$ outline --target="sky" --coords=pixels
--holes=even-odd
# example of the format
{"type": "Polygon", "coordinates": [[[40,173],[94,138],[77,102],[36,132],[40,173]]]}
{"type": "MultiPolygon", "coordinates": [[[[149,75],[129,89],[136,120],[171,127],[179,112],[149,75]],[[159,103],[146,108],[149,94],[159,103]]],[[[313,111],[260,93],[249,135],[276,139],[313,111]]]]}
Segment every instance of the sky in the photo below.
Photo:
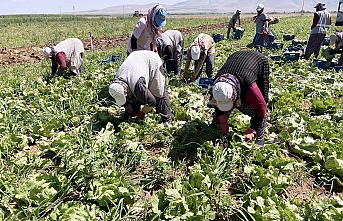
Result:
{"type": "Polygon", "coordinates": [[[96,9],[94,10],[102,9],[108,7],[123,5],[132,4],[138,4],[143,5],[151,3],[155,3],[172,5],[187,0],[122,0],[0,0],[0,15],[17,14],[55,14],[75,12],[82,11],[91,10],[96,9]]]}

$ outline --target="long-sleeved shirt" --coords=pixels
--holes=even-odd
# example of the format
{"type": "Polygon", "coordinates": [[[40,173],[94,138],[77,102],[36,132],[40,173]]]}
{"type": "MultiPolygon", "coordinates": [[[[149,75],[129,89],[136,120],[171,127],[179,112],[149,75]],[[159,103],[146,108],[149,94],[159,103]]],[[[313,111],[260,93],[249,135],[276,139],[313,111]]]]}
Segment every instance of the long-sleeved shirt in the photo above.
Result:
{"type": "MultiPolygon", "coordinates": [[[[265,56],[258,52],[254,51],[239,51],[234,53],[229,56],[226,62],[218,72],[217,76],[215,78],[215,83],[222,75],[229,74],[234,75],[238,80],[241,88],[240,99],[241,103],[248,103],[255,108],[255,114],[254,120],[251,124],[252,129],[256,130],[261,123],[266,113],[267,108],[266,103],[268,102],[269,84],[269,64],[268,60],[265,56]]],[[[224,114],[217,110],[218,115],[224,114]]]]}
{"type": "Polygon", "coordinates": [[[238,24],[239,26],[241,25],[240,16],[239,14],[234,14],[230,20],[228,24],[228,27],[231,28],[235,26],[238,20],[238,24]]]}
{"type": "Polygon", "coordinates": [[[134,97],[132,100],[139,101],[140,104],[146,106],[144,108],[152,107],[156,105],[156,101],[154,97],[160,98],[164,96],[165,82],[165,75],[161,59],[160,59],[159,55],[151,51],[145,50],[140,50],[138,51],[132,52],[122,64],[118,70],[115,78],[125,82],[128,85],[130,92],[134,97]]]}
{"type": "Polygon", "coordinates": [[[190,47],[188,49],[187,54],[187,58],[185,66],[185,72],[188,72],[191,60],[191,49],[193,45],[199,45],[200,42],[202,42],[204,46],[204,51],[202,51],[198,64],[195,70],[193,75],[198,75],[199,72],[207,56],[207,54],[211,53],[214,54],[215,52],[215,43],[212,37],[206,34],[199,34],[194,40],[190,47]]]}

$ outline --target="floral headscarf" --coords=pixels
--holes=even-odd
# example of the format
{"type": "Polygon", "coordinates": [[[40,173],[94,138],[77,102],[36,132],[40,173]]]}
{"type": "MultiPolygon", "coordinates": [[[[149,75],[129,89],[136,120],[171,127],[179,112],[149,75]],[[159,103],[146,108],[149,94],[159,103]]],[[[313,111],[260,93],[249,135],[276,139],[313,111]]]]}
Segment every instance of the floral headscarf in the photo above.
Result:
{"type": "Polygon", "coordinates": [[[152,44],[153,42],[153,51],[157,51],[157,44],[156,40],[158,37],[162,37],[162,27],[158,26],[155,25],[155,16],[158,11],[162,8],[164,8],[164,7],[160,5],[157,5],[152,8],[148,10],[147,18],[148,24],[148,26],[153,34],[153,39],[152,44]]]}

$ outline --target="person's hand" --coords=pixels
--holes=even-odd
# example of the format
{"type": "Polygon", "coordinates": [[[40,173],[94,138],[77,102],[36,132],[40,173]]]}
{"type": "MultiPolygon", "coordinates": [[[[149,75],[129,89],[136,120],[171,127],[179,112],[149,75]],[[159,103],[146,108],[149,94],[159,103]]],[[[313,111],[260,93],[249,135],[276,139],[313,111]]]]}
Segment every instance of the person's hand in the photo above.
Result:
{"type": "Polygon", "coordinates": [[[245,138],[246,142],[251,142],[254,138],[256,134],[256,131],[251,128],[249,128],[245,133],[245,138]]]}
{"type": "Polygon", "coordinates": [[[223,134],[227,134],[228,130],[228,123],[226,115],[222,115],[218,117],[220,122],[220,127],[221,131],[223,134]]]}
{"type": "Polygon", "coordinates": [[[236,26],[234,26],[233,29],[236,29],[236,26]]]}
{"type": "Polygon", "coordinates": [[[263,31],[263,35],[267,35],[268,31],[266,29],[263,31]]]}
{"type": "Polygon", "coordinates": [[[194,82],[197,78],[197,75],[193,75],[193,76],[190,81],[190,82],[194,82]]]}
{"type": "Polygon", "coordinates": [[[130,112],[130,117],[138,117],[139,116],[137,112],[133,111],[130,112]]]}
{"type": "Polygon", "coordinates": [[[184,79],[187,79],[188,77],[188,72],[186,71],[185,70],[183,75],[184,79]]]}

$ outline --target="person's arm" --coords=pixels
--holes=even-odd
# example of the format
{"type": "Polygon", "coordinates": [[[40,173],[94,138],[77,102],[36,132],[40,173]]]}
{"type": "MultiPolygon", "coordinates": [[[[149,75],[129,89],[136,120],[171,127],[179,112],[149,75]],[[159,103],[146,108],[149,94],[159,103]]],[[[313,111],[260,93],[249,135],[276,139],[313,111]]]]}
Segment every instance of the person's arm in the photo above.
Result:
{"type": "Polygon", "coordinates": [[[250,127],[252,129],[255,131],[256,131],[259,126],[260,126],[262,122],[264,117],[266,116],[267,108],[266,102],[262,94],[260,89],[258,87],[256,82],[254,82],[249,89],[247,93],[246,100],[255,110],[255,115],[250,127]]]}
{"type": "Polygon", "coordinates": [[[188,72],[191,60],[191,55],[190,48],[188,48],[187,53],[187,57],[185,65],[184,73],[183,75],[186,80],[188,77],[188,72]]]}
{"type": "Polygon", "coordinates": [[[131,47],[132,51],[136,51],[137,49],[137,39],[132,33],[131,38],[131,47]]]}
{"type": "Polygon", "coordinates": [[[138,50],[138,44],[137,42],[140,37],[147,26],[146,21],[144,17],[140,18],[135,27],[132,34],[130,44],[131,42],[131,47],[132,51],[134,51],[138,50]]]}
{"type": "Polygon", "coordinates": [[[164,53],[165,55],[165,60],[167,61],[168,60],[172,60],[173,58],[173,51],[171,46],[169,44],[165,49],[164,53]]]}
{"type": "Polygon", "coordinates": [[[65,71],[67,69],[66,60],[66,56],[64,52],[60,52],[56,54],[56,61],[60,66],[60,68],[59,68],[61,71],[65,71]]]}
{"type": "Polygon", "coordinates": [[[56,74],[58,66],[58,64],[54,57],[52,55],[51,60],[52,63],[51,68],[51,75],[52,75],[56,74]]]}
{"type": "Polygon", "coordinates": [[[314,12],[313,22],[311,26],[311,30],[312,29],[318,24],[319,19],[319,15],[315,13],[314,12]]]}
{"type": "Polygon", "coordinates": [[[194,81],[198,75],[205,60],[207,55],[207,52],[205,52],[205,54],[201,56],[200,56],[197,66],[195,70],[192,78],[191,81],[194,81]]]}
{"type": "Polygon", "coordinates": [[[332,23],[332,18],[330,14],[330,26],[332,23]]]}
{"type": "Polygon", "coordinates": [[[136,97],[140,104],[144,105],[142,112],[145,114],[151,111],[156,105],[156,100],[154,96],[151,93],[146,86],[146,81],[144,77],[140,77],[136,84],[134,89],[134,93],[136,97]]]}

